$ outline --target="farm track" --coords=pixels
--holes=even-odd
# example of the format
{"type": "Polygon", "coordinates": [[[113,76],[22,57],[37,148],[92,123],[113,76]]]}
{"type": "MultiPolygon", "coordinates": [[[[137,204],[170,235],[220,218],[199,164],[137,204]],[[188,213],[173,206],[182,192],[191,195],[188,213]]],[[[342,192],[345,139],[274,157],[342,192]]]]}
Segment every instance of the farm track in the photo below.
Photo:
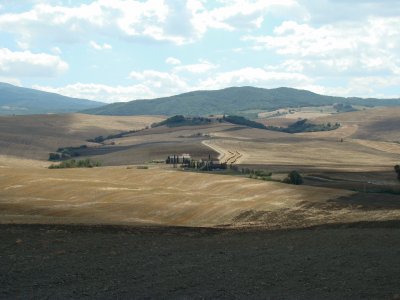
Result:
{"type": "Polygon", "coordinates": [[[220,154],[218,158],[221,164],[222,163],[231,164],[235,164],[240,163],[243,158],[243,153],[242,153],[237,150],[228,150],[223,148],[208,140],[209,141],[203,141],[202,143],[220,154]]]}
{"type": "Polygon", "coordinates": [[[226,160],[224,161],[222,161],[222,163],[231,164],[235,164],[243,156],[240,152],[236,151],[233,152],[233,151],[228,150],[228,154],[229,154],[226,160]]]}

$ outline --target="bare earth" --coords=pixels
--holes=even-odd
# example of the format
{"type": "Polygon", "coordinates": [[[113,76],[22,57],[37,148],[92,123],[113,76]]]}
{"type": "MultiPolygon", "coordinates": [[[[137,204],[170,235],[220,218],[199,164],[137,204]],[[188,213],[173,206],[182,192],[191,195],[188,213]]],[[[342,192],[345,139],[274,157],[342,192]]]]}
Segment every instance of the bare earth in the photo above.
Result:
{"type": "Polygon", "coordinates": [[[41,299],[46,298],[69,299],[85,298],[110,299],[397,299],[400,292],[399,278],[400,274],[400,229],[398,223],[374,223],[355,225],[342,225],[338,227],[323,227],[305,230],[275,231],[235,231],[187,228],[141,228],[105,227],[0,225],[1,250],[0,255],[0,299],[41,299]]]}

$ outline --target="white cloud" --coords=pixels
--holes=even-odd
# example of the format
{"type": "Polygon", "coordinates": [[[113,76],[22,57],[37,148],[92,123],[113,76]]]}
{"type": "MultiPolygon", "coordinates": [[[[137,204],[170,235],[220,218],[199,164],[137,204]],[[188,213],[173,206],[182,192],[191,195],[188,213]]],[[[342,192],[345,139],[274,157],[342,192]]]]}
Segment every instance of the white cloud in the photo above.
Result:
{"type": "Polygon", "coordinates": [[[18,47],[23,50],[25,50],[29,49],[30,46],[29,43],[22,41],[18,41],[16,42],[18,47]]]}
{"type": "Polygon", "coordinates": [[[155,97],[155,94],[146,86],[142,84],[138,84],[129,86],[112,86],[100,84],[95,84],[91,83],[87,84],[81,83],[76,83],[61,87],[56,88],[52,87],[35,85],[32,88],[41,90],[49,92],[58,93],[70,97],[94,100],[101,101],[108,103],[123,101],[128,101],[138,99],[142,99],[155,97]]]}
{"type": "Polygon", "coordinates": [[[201,90],[218,89],[233,86],[237,86],[252,85],[260,87],[271,88],[278,86],[291,86],[300,88],[313,85],[313,81],[309,78],[301,74],[295,73],[273,72],[260,68],[244,68],[208,76],[205,76],[201,79],[192,79],[180,76],[176,74],[156,71],[152,70],[145,70],[141,72],[131,72],[129,77],[138,82],[129,86],[111,86],[99,84],[90,84],[78,83],[57,88],[42,86],[32,86],[35,88],[46,91],[58,93],[71,97],[91,99],[110,103],[118,101],[126,101],[138,99],[147,99],[174,95],[194,90],[201,90]]]}
{"type": "Polygon", "coordinates": [[[16,34],[20,44],[26,46],[36,42],[48,41],[55,42],[71,43],[84,42],[97,36],[116,37],[124,40],[169,42],[180,45],[193,42],[200,39],[210,28],[228,30],[238,30],[256,28],[260,28],[267,14],[272,13],[276,10],[298,7],[296,0],[240,0],[218,1],[216,8],[209,9],[204,0],[176,0],[172,1],[160,0],[93,0],[87,4],[71,5],[57,5],[40,2],[27,11],[14,13],[0,14],[0,30],[16,34]]]}
{"type": "Polygon", "coordinates": [[[113,86],[91,83],[87,84],[81,83],[77,83],[57,88],[42,86],[34,86],[32,87],[51,92],[59,93],[70,97],[83,98],[101,101],[108,103],[122,101],[128,101],[138,99],[149,99],[174,95],[195,90],[208,90],[219,89],[234,86],[254,86],[264,88],[290,87],[308,90],[322,94],[338,96],[382,97],[381,89],[388,87],[395,87],[400,85],[400,76],[394,77],[355,77],[340,86],[335,86],[327,87],[318,83],[318,79],[308,76],[300,72],[296,72],[296,67],[291,71],[274,70],[271,68],[257,68],[247,67],[214,74],[199,74],[200,77],[194,78],[190,76],[186,77],[173,73],[161,72],[153,70],[146,70],[139,72],[131,72],[129,77],[137,82],[135,84],[126,86],[113,86]]]}
{"type": "Polygon", "coordinates": [[[154,93],[160,96],[166,96],[184,91],[189,91],[190,87],[186,81],[178,75],[171,73],[155,71],[156,70],[144,70],[146,71],[138,72],[134,71],[130,73],[129,77],[147,86],[154,91],[154,93]]]}
{"type": "Polygon", "coordinates": [[[59,47],[55,46],[51,48],[51,50],[53,54],[59,55],[63,52],[62,51],[59,47]]]}
{"type": "Polygon", "coordinates": [[[179,59],[172,57],[168,57],[165,61],[167,64],[172,65],[177,65],[181,64],[181,61],[179,59]]]}
{"type": "Polygon", "coordinates": [[[270,88],[280,86],[298,87],[299,88],[306,85],[310,85],[314,82],[310,78],[300,73],[280,72],[269,71],[262,68],[254,68],[248,67],[240,69],[221,73],[201,81],[199,85],[200,89],[216,89],[234,86],[240,86],[251,85],[259,87],[270,88]]]}
{"type": "Polygon", "coordinates": [[[6,48],[0,48],[0,76],[23,77],[35,76],[40,77],[52,77],[60,74],[64,72],[68,69],[68,64],[62,60],[58,56],[42,53],[33,53],[29,51],[20,51],[14,52],[6,48]]]}
{"type": "Polygon", "coordinates": [[[274,50],[278,55],[289,58],[281,67],[294,66],[298,70],[309,74],[320,75],[346,74],[350,76],[364,74],[374,75],[379,74],[400,74],[400,59],[398,55],[400,48],[400,18],[370,18],[364,23],[325,25],[316,27],[306,24],[301,24],[291,21],[285,22],[274,29],[274,34],[265,36],[246,36],[242,40],[253,42],[257,50],[274,50]]]}
{"type": "Polygon", "coordinates": [[[72,6],[37,4],[30,10],[25,12],[5,14],[0,15],[0,26],[1,30],[17,34],[19,39],[26,43],[31,43],[37,40],[41,41],[46,40],[67,43],[83,42],[89,38],[96,36],[118,37],[127,40],[141,40],[145,39],[159,41],[167,41],[179,44],[191,41],[193,33],[185,34],[182,30],[188,26],[183,26],[180,32],[174,32],[175,28],[167,28],[174,19],[184,21],[184,18],[188,19],[188,25],[192,16],[173,15],[174,7],[167,5],[164,0],[149,0],[145,1],[129,0],[97,0],[89,3],[72,6]]]}
{"type": "Polygon", "coordinates": [[[298,8],[298,4],[296,0],[271,0],[267,1],[263,0],[230,0],[226,1],[221,1],[224,5],[206,12],[207,25],[212,28],[220,28],[230,30],[260,28],[264,20],[265,15],[269,13],[273,13],[278,10],[280,12],[286,9],[293,9],[298,8]]]}
{"type": "MultiPolygon", "coordinates": [[[[355,77],[351,78],[345,86],[335,91],[335,89],[328,89],[328,92],[332,92],[344,96],[372,97],[382,98],[393,97],[381,92],[388,88],[397,88],[400,84],[400,76],[365,76],[363,77],[355,77]]],[[[400,98],[397,94],[396,98],[400,98]]]]}
{"type": "Polygon", "coordinates": [[[97,50],[111,50],[112,48],[112,46],[108,44],[104,43],[102,44],[104,45],[101,45],[97,43],[94,41],[90,41],[89,43],[91,47],[92,47],[97,50]]]}
{"type": "Polygon", "coordinates": [[[318,0],[318,5],[315,4],[315,0],[298,0],[299,4],[307,11],[307,21],[311,24],[315,24],[319,25],[324,24],[330,24],[346,22],[361,22],[370,17],[398,17],[400,13],[400,8],[398,0],[359,0],[350,2],[345,0],[318,0]]]}
{"type": "Polygon", "coordinates": [[[199,63],[178,66],[173,69],[174,72],[187,72],[197,74],[205,73],[210,71],[219,67],[219,66],[209,62],[205,60],[200,60],[199,63]]]}

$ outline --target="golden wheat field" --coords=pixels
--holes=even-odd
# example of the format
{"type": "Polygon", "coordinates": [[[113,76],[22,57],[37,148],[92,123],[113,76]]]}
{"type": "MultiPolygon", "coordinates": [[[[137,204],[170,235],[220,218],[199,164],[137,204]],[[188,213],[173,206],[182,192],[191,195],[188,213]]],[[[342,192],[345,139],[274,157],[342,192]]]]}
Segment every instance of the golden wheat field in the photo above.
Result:
{"type": "MultiPolygon", "coordinates": [[[[163,119],[162,117],[105,117],[83,115],[4,117],[0,118],[2,148],[0,158],[0,214],[2,223],[57,223],[210,226],[227,226],[302,227],[315,224],[398,219],[400,212],[392,207],[392,202],[397,196],[381,196],[386,202],[379,210],[365,209],[363,201],[376,203],[381,197],[357,192],[357,186],[382,184],[389,187],[397,184],[395,178],[390,175],[394,164],[399,160],[400,146],[392,141],[359,138],[373,124],[381,122],[383,128],[389,128],[381,115],[393,116],[392,109],[372,109],[367,111],[329,116],[326,120],[342,122],[342,127],[334,131],[313,133],[290,134],[226,124],[176,128],[159,127],[146,130],[107,141],[105,145],[90,144],[90,158],[100,161],[109,166],[89,169],[47,169],[50,163],[45,160],[48,152],[59,146],[78,145],[95,136],[142,128],[163,119]],[[301,186],[251,179],[241,175],[224,175],[181,171],[162,164],[148,164],[152,160],[163,160],[168,154],[190,153],[195,157],[204,157],[210,154],[224,162],[270,170],[274,172],[273,178],[283,178],[279,168],[294,169],[307,169],[306,184],[301,186]],[[28,128],[33,128],[33,134],[28,134],[28,128]],[[137,169],[140,164],[149,169],[137,169]]],[[[396,131],[386,132],[388,137],[396,136],[396,131]]],[[[375,134],[380,129],[374,127],[375,134]]]]}
{"type": "Polygon", "coordinates": [[[208,174],[186,173],[174,170],[151,168],[146,170],[122,167],[110,167],[90,169],[51,170],[35,167],[28,168],[3,166],[0,181],[0,210],[2,214],[1,222],[30,222],[130,224],[204,226],[231,224],[237,216],[244,211],[253,210],[267,211],[296,206],[303,201],[324,201],[351,194],[350,192],[330,189],[303,187],[298,188],[277,183],[262,182],[244,178],[208,174]]]}

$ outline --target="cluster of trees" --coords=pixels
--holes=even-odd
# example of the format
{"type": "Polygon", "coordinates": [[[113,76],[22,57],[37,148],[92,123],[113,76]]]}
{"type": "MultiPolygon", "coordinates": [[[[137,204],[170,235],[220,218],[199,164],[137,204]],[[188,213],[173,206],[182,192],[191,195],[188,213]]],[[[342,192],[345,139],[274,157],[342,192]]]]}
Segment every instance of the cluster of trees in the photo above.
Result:
{"type": "Polygon", "coordinates": [[[107,136],[96,136],[95,138],[86,140],[89,142],[99,143],[103,143],[104,141],[112,139],[121,138],[129,134],[130,134],[142,131],[146,129],[148,129],[148,127],[145,128],[136,130],[124,131],[121,132],[116,134],[112,134],[107,136]]]}
{"type": "Polygon", "coordinates": [[[55,151],[57,152],[49,153],[49,161],[57,161],[67,159],[69,159],[73,157],[77,157],[81,155],[81,152],[82,150],[87,148],[87,145],[80,145],[82,146],[74,147],[69,147],[59,148],[55,151]]]}
{"type": "Polygon", "coordinates": [[[252,121],[241,116],[229,115],[224,115],[222,119],[224,121],[234,124],[239,125],[243,125],[249,127],[263,129],[267,129],[266,126],[260,123],[253,121],[252,121]]]}
{"type": "Polygon", "coordinates": [[[340,123],[330,124],[332,123],[322,124],[315,124],[309,123],[307,119],[300,120],[290,125],[286,129],[285,127],[267,126],[263,124],[253,121],[247,119],[241,116],[224,116],[222,120],[233,124],[242,125],[249,127],[283,132],[290,133],[312,132],[323,131],[327,131],[334,130],[340,127],[340,123]]]}
{"type": "Polygon", "coordinates": [[[70,160],[64,161],[58,164],[53,164],[49,166],[49,169],[53,169],[70,168],[85,168],[100,167],[101,165],[101,163],[97,161],[93,161],[89,159],[81,160],[75,160],[74,159],[70,160]]]}
{"type": "Polygon", "coordinates": [[[358,111],[349,103],[337,103],[333,104],[333,107],[338,113],[343,112],[349,112],[358,111]]]}
{"type": "Polygon", "coordinates": [[[226,163],[215,163],[211,160],[199,160],[201,161],[193,160],[188,160],[190,161],[183,163],[185,164],[187,168],[193,169],[201,171],[205,171],[222,170],[226,170],[228,166],[227,165],[226,163]]]}
{"type": "Polygon", "coordinates": [[[174,116],[169,118],[165,120],[158,123],[155,123],[151,125],[152,128],[157,127],[164,126],[170,127],[189,126],[204,125],[212,123],[212,119],[204,117],[186,117],[182,115],[176,115],[174,116]]]}
{"type": "Polygon", "coordinates": [[[303,183],[303,179],[301,175],[298,171],[294,170],[293,169],[283,181],[284,183],[297,185],[301,185],[303,183]]]}
{"type": "MultiPolygon", "coordinates": [[[[271,180],[272,173],[264,170],[255,170],[247,168],[243,168],[239,171],[243,174],[249,175],[250,178],[264,180],[271,180]]],[[[283,181],[285,183],[289,184],[300,185],[303,183],[303,179],[300,173],[299,172],[294,170],[295,171],[291,171],[283,181]]],[[[238,170],[237,165],[236,168],[238,170]]]]}
{"type": "Polygon", "coordinates": [[[267,129],[270,130],[279,131],[289,133],[290,133],[313,132],[334,130],[340,127],[340,124],[338,123],[333,124],[329,123],[325,124],[315,124],[309,123],[308,124],[307,119],[303,119],[296,122],[290,125],[286,128],[283,127],[267,126],[267,129]]]}

